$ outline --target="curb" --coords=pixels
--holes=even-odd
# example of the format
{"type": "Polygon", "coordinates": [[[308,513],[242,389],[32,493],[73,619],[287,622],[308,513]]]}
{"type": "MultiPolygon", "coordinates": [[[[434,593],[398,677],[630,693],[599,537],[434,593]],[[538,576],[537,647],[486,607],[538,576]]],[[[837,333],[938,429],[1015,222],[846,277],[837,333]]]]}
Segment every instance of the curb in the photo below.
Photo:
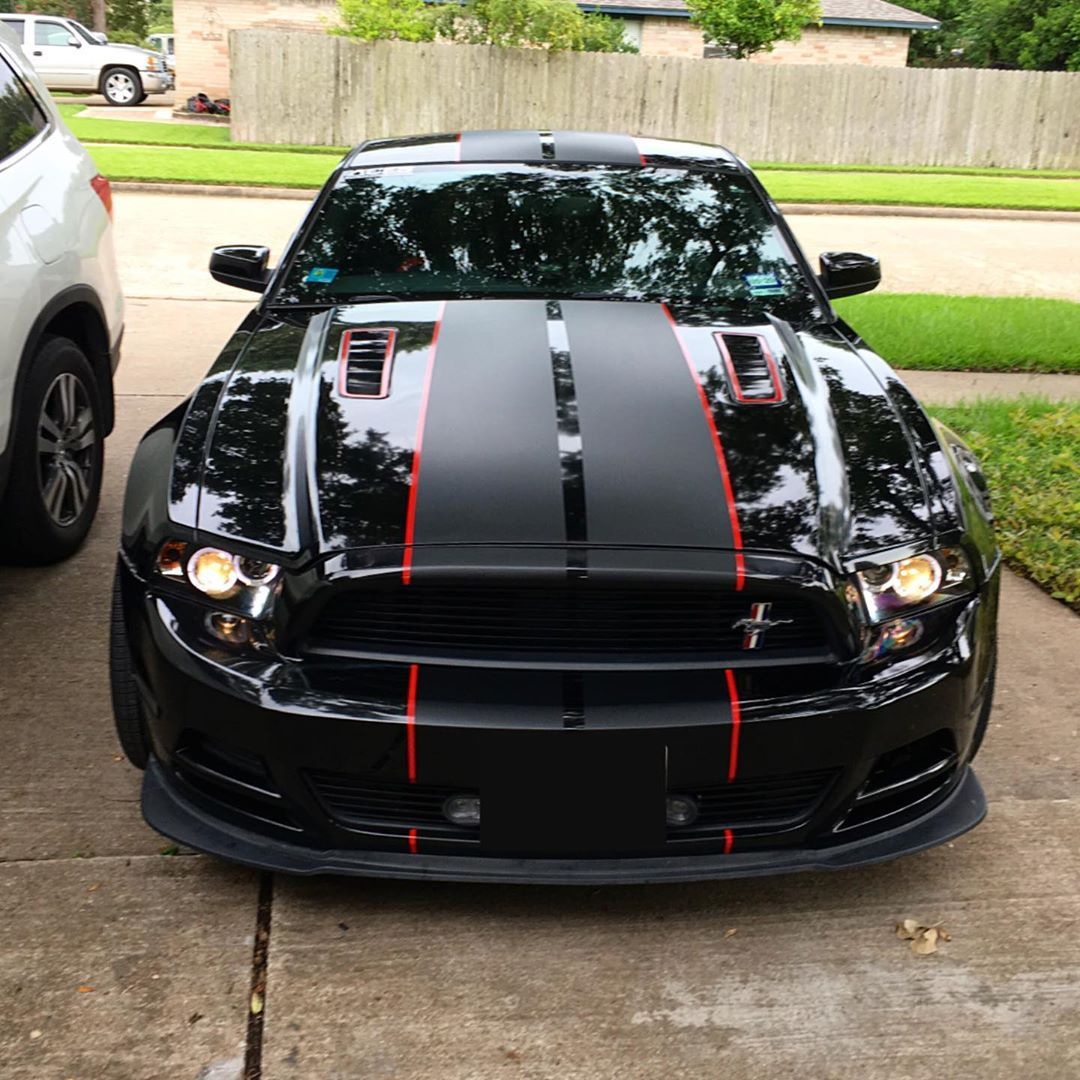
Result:
{"type": "MultiPolygon", "coordinates": [[[[933,218],[963,218],[989,220],[1022,220],[1056,222],[1080,222],[1080,211],[1031,210],[928,206],[902,206],[879,204],[782,203],[778,206],[785,215],[821,215],[880,216],[933,218]]],[[[124,191],[251,198],[268,198],[310,201],[318,194],[319,188],[306,189],[252,186],[118,181],[111,185],[114,191],[124,191]]]]}
{"type": "Polygon", "coordinates": [[[111,183],[111,187],[114,192],[136,192],[166,194],[199,195],[250,198],[264,198],[287,199],[299,201],[311,201],[319,192],[318,188],[308,189],[231,185],[222,185],[121,181],[111,183]]]}

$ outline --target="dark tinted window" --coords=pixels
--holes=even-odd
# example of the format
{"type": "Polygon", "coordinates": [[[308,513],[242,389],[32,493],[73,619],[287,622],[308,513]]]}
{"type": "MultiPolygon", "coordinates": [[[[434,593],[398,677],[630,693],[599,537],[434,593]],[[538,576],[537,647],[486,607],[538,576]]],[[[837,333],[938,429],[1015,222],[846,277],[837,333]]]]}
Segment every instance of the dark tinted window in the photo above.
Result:
{"type": "Polygon", "coordinates": [[[46,126],[46,119],[14,71],[4,59],[0,56],[0,159],[6,158],[30,141],[46,126]]]}
{"type": "Polygon", "coordinates": [[[287,303],[333,302],[360,295],[616,296],[625,299],[711,301],[738,308],[776,310],[795,318],[814,308],[808,283],[759,197],[738,171],[586,166],[431,165],[357,169],[346,172],[330,194],[287,272],[275,300],[287,303]]]}

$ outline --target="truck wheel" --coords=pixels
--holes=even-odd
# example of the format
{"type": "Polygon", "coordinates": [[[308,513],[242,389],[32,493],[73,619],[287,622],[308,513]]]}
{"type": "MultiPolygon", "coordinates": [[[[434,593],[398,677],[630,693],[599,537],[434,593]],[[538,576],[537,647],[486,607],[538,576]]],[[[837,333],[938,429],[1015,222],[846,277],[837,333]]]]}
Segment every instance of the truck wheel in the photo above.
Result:
{"type": "Polygon", "coordinates": [[[17,417],[13,431],[13,456],[8,486],[0,505],[0,554],[15,562],[38,565],[57,562],[73,554],[82,544],[94,519],[99,499],[104,459],[102,411],[97,382],[82,349],[65,337],[46,337],[32,361],[17,407],[17,417]]]}
{"type": "Polygon", "coordinates": [[[131,69],[122,67],[111,67],[104,71],[101,82],[101,92],[110,105],[119,106],[134,105],[143,99],[143,89],[139,75],[131,69]]]}
{"type": "Polygon", "coordinates": [[[111,605],[109,649],[111,698],[118,741],[129,762],[137,768],[145,769],[149,756],[149,745],[135,680],[124,620],[120,582],[118,575],[114,580],[111,605]]]}

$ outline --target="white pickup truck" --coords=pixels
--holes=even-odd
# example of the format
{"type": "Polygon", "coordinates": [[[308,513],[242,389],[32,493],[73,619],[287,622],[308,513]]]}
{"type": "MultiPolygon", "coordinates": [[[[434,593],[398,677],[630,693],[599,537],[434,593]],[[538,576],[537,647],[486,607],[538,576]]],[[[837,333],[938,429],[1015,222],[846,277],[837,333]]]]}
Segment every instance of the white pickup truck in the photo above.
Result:
{"type": "Polygon", "coordinates": [[[161,93],[172,89],[173,81],[163,55],[135,46],[109,43],[105,35],[93,32],[74,19],[49,15],[2,13],[0,19],[15,35],[36,72],[49,90],[100,92],[111,105],[138,105],[151,93],[161,93]]]}

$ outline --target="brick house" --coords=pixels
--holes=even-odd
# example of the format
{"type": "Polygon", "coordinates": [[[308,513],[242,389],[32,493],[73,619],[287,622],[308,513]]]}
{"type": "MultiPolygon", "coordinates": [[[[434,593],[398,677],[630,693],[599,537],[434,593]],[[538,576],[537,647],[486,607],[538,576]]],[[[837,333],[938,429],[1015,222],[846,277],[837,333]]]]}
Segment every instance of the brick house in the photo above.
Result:
{"type": "MultiPolygon", "coordinates": [[[[822,0],[822,25],[805,27],[799,42],[779,42],[774,50],[753,55],[749,60],[759,63],[856,64],[878,66],[906,66],[911,34],[915,31],[932,31],[941,28],[937,20],[883,0],[822,0]]],[[[719,50],[706,48],[700,31],[691,24],[684,0],[591,0],[579,4],[582,8],[623,18],[628,38],[636,44],[643,55],[676,56],[695,58],[719,54],[719,50]]]]}
{"type": "MultiPolygon", "coordinates": [[[[200,90],[219,97],[228,95],[228,33],[230,29],[259,28],[319,30],[337,21],[337,0],[174,0],[178,104],[200,90]]],[[[822,0],[822,26],[807,26],[799,42],[778,44],[774,51],[754,55],[750,62],[906,66],[911,32],[939,29],[938,21],[882,0],[822,0]]],[[[700,31],[691,25],[684,0],[582,0],[579,6],[622,19],[628,36],[644,55],[702,58],[717,52],[706,48],[700,31]]]]}

